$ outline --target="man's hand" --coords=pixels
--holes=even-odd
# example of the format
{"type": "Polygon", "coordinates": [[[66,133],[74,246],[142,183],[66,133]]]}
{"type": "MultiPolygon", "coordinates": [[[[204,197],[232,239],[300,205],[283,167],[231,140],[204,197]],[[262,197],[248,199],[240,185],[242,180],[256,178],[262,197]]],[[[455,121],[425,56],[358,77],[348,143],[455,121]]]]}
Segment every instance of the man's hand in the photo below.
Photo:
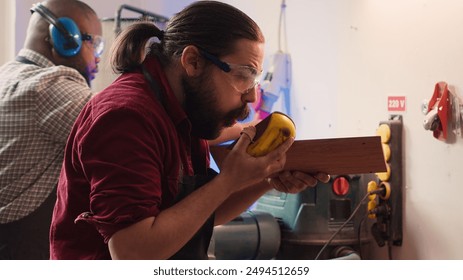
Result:
{"type": "Polygon", "coordinates": [[[297,193],[304,190],[308,187],[315,187],[319,181],[325,183],[327,183],[330,179],[330,175],[323,173],[317,173],[313,175],[298,171],[282,171],[275,176],[271,178],[266,179],[272,187],[278,191],[288,193],[297,193]]]}
{"type": "Polygon", "coordinates": [[[247,148],[253,140],[256,132],[255,127],[250,126],[243,129],[240,137],[237,142],[224,160],[221,166],[220,177],[225,179],[232,185],[238,187],[235,191],[245,188],[263,181],[266,178],[273,174],[277,174],[283,170],[286,162],[286,153],[294,141],[294,138],[290,138],[275,149],[264,156],[254,157],[247,153],[247,148]]]}

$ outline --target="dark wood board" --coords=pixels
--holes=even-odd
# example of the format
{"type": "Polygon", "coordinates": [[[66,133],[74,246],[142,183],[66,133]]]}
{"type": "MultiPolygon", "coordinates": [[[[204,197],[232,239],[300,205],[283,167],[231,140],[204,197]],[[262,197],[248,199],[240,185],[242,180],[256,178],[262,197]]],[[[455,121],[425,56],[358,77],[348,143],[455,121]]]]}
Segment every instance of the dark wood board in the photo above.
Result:
{"type": "MultiPolygon", "coordinates": [[[[298,170],[310,173],[321,171],[331,175],[363,174],[366,173],[384,172],[387,171],[381,144],[381,140],[379,136],[368,136],[364,137],[331,138],[325,139],[303,140],[296,140],[288,151],[285,170],[298,170]]],[[[229,147],[225,146],[210,146],[211,153],[219,168],[223,159],[229,151],[229,147]]]]}

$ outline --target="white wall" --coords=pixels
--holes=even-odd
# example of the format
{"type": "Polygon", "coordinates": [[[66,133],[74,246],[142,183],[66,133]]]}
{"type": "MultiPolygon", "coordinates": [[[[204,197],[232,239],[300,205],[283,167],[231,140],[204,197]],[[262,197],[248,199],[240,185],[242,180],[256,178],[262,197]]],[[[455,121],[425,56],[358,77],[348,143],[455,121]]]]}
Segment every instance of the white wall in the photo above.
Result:
{"type": "Polygon", "coordinates": [[[379,121],[387,118],[387,96],[394,95],[407,96],[407,111],[403,114],[405,134],[405,145],[404,236],[403,247],[393,251],[394,257],[404,259],[463,259],[463,220],[460,216],[460,199],[463,194],[462,182],[460,176],[463,172],[462,156],[463,152],[463,142],[460,137],[455,144],[447,144],[433,138],[432,133],[423,129],[421,107],[422,100],[431,98],[436,83],[442,80],[453,86],[460,97],[463,89],[463,34],[460,30],[463,25],[463,2],[458,0],[409,0],[405,1],[395,0],[384,1],[378,0],[356,0],[341,4],[343,12],[338,26],[339,48],[339,80],[333,81],[339,85],[338,104],[337,134],[366,134],[373,131],[379,121]]]}
{"type": "MultiPolygon", "coordinates": [[[[425,131],[422,126],[421,101],[432,96],[435,83],[444,80],[454,87],[457,94],[461,96],[463,89],[463,34],[460,30],[463,25],[463,0],[388,0],[287,0],[286,10],[288,37],[288,48],[293,58],[293,80],[292,97],[295,110],[293,117],[297,124],[299,138],[315,138],[374,135],[379,122],[388,119],[387,96],[400,95],[407,97],[407,110],[403,113],[405,141],[404,239],[402,247],[394,247],[392,252],[395,259],[463,259],[463,220],[460,216],[460,199],[463,195],[463,189],[459,174],[463,174],[463,141],[459,137],[454,145],[435,140],[429,131],[425,131]]],[[[225,1],[242,9],[258,22],[267,38],[266,54],[270,55],[277,50],[277,34],[280,0],[229,0],[225,1]]],[[[112,17],[120,3],[128,4],[169,16],[193,1],[148,1],[95,1],[85,0],[103,17],[112,17]]],[[[16,28],[17,41],[24,34],[28,11],[17,11],[16,28]]],[[[17,0],[16,8],[27,9],[35,0],[17,0]]],[[[377,258],[386,258],[386,249],[375,248],[373,254],[377,258]]],[[[12,41],[3,39],[2,47],[10,47],[12,41]]],[[[11,24],[2,31],[15,30],[11,24]]],[[[2,8],[2,16],[7,16],[6,10],[2,8]]],[[[0,63],[6,59],[0,55],[0,63]]]]}
{"type": "Polygon", "coordinates": [[[1,13],[0,20],[0,33],[2,34],[0,48],[0,64],[12,58],[15,54],[15,46],[10,42],[14,42],[15,38],[15,31],[13,25],[15,18],[15,4],[13,0],[0,1],[0,9],[1,13]]]}

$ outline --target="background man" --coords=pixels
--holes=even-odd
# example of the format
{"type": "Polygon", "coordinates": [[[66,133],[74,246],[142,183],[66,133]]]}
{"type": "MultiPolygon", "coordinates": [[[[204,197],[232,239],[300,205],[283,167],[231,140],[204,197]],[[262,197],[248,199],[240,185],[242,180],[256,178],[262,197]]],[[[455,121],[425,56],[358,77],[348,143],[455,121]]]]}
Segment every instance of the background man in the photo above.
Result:
{"type": "Polygon", "coordinates": [[[0,259],[49,259],[49,230],[53,208],[56,197],[56,186],[62,161],[64,147],[72,125],[81,109],[92,95],[89,85],[98,70],[99,56],[103,49],[101,24],[95,12],[83,2],[72,0],[50,0],[33,6],[24,47],[19,52],[15,60],[7,63],[0,68],[0,259]]]}

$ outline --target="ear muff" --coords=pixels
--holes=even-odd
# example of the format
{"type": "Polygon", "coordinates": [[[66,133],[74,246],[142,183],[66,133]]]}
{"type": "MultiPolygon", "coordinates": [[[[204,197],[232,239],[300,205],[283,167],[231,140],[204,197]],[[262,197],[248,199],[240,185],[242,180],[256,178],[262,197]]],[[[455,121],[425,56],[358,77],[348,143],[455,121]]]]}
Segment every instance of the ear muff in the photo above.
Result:
{"type": "Polygon", "coordinates": [[[48,9],[40,3],[36,3],[31,9],[31,12],[37,12],[50,24],[49,29],[50,36],[53,44],[54,49],[62,56],[69,57],[74,56],[78,54],[82,46],[82,38],[81,33],[76,23],[71,19],[67,17],[56,18],[56,16],[48,9]]]}

